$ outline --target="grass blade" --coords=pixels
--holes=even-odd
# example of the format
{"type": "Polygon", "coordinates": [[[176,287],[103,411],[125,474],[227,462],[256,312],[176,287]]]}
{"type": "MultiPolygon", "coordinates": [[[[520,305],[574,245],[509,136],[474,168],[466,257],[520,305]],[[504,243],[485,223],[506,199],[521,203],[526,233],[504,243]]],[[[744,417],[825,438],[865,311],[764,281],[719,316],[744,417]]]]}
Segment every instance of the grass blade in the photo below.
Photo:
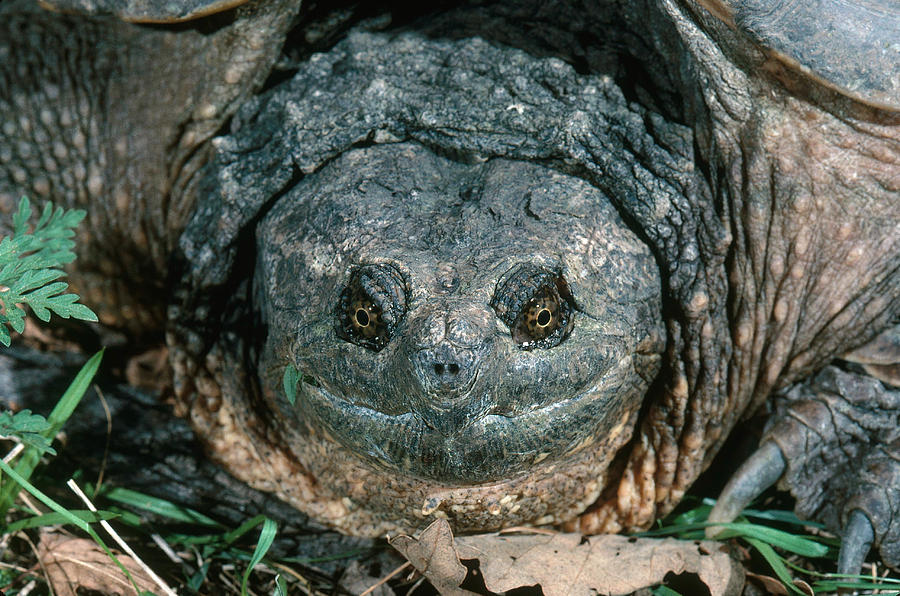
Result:
{"type": "MultiPolygon", "coordinates": [[[[90,385],[100,365],[103,355],[103,349],[90,358],[83,366],[54,408],[48,417],[49,427],[45,430],[41,434],[51,441],[60,430],[82,399],[90,385]]],[[[15,468],[16,475],[24,480],[30,478],[42,455],[40,450],[32,447],[26,447],[19,459],[15,468]]],[[[0,489],[0,511],[8,511],[15,499],[22,483],[16,482],[6,482],[0,489]]]]}
{"type": "MultiPolygon", "coordinates": [[[[68,523],[69,519],[61,514],[54,512],[26,518],[10,524],[6,527],[5,532],[12,533],[25,529],[48,526],[53,526],[68,523]]],[[[87,523],[91,523],[103,520],[113,519],[119,516],[116,513],[104,511],[96,512],[92,512],[88,510],[70,510],[69,513],[81,519],[87,523]]]]}
{"type": "Polygon", "coordinates": [[[804,594],[793,584],[793,580],[782,559],[774,550],[770,545],[758,539],[749,537],[745,537],[746,542],[754,547],[767,562],[777,577],[791,593],[800,594],[804,594]]]}
{"type": "Polygon", "coordinates": [[[253,569],[262,559],[273,543],[277,530],[277,525],[272,519],[264,518],[263,526],[256,547],[246,570],[243,575],[241,587],[241,596],[247,596],[247,584],[251,573],[253,569]]]}
{"type": "Polygon", "coordinates": [[[825,557],[830,549],[825,545],[801,536],[794,535],[784,531],[755,524],[745,523],[731,523],[729,524],[712,524],[718,527],[723,527],[724,531],[717,535],[717,538],[725,538],[737,536],[749,539],[754,538],[786,551],[807,557],[825,557]]]}
{"type": "Polygon", "coordinates": [[[188,523],[217,528],[223,528],[223,525],[200,513],[190,509],[176,505],[168,501],[125,488],[117,487],[102,492],[105,498],[139,509],[180,522],[188,523]]]}

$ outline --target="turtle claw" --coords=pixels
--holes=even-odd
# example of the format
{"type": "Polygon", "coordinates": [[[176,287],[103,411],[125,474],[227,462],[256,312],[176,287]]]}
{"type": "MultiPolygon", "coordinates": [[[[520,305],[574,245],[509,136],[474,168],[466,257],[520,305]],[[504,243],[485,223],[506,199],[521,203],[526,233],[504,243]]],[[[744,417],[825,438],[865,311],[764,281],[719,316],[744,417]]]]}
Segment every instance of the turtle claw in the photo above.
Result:
{"type": "Polygon", "coordinates": [[[842,538],[838,561],[838,574],[855,575],[860,573],[862,565],[870,550],[875,537],[872,522],[864,512],[855,508],[850,514],[846,525],[842,534],[842,538]]]}
{"type": "MultiPolygon", "coordinates": [[[[782,451],[773,441],[766,441],[745,461],[730,479],[709,515],[708,522],[725,523],[733,521],[753,500],[780,478],[786,467],[786,462],[782,451]]],[[[712,538],[719,532],[716,527],[707,528],[707,536],[712,538]]]]}
{"type": "MultiPolygon", "coordinates": [[[[776,398],[776,410],[759,448],[739,469],[728,484],[709,518],[711,522],[722,523],[733,520],[749,502],[776,481],[796,498],[795,512],[802,518],[817,520],[844,538],[838,565],[841,573],[857,574],[869,550],[874,546],[886,564],[895,568],[900,567],[900,427],[896,424],[900,413],[900,392],[870,376],[849,372],[830,366],[809,381],[794,386],[776,398]]],[[[716,534],[714,527],[707,534],[716,534]]]]}

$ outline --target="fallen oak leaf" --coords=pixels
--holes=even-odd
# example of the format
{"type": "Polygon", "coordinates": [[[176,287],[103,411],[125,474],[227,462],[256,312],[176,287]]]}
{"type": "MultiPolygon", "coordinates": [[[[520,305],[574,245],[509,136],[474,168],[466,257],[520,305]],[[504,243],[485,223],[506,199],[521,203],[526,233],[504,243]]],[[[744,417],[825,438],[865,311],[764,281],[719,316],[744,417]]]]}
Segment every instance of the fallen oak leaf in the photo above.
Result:
{"type": "Polygon", "coordinates": [[[486,589],[496,594],[519,588],[539,586],[545,596],[591,594],[623,595],[664,583],[673,575],[691,574],[706,586],[711,596],[737,596],[742,591],[744,576],[741,566],[722,550],[722,544],[711,541],[686,541],[674,539],[635,538],[613,535],[585,536],[570,533],[488,534],[454,537],[447,520],[436,520],[417,539],[402,535],[390,541],[432,584],[440,593],[456,596],[472,593],[459,587],[465,578],[466,568],[459,560],[477,560],[486,589]]]}

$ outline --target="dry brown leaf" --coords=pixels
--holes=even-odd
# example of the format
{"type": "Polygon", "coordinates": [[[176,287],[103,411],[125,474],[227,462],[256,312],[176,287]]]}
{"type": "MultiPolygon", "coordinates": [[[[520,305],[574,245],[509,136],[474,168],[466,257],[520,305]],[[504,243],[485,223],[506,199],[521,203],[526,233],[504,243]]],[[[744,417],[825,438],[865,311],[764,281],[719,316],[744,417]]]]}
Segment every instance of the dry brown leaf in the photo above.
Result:
{"type": "Polygon", "coordinates": [[[773,596],[787,596],[789,593],[787,589],[781,581],[775,577],[751,572],[747,572],[747,577],[759,585],[769,594],[773,596]]]}
{"type": "MultiPolygon", "coordinates": [[[[88,539],[74,538],[55,533],[43,533],[38,546],[38,554],[46,571],[48,580],[57,596],[76,596],[76,589],[80,587],[89,590],[93,590],[108,594],[133,595],[136,591],[123,572],[96,543],[88,539]]],[[[129,572],[140,590],[152,591],[158,587],[132,558],[114,551],[117,558],[129,572]]]]}
{"type": "Polygon", "coordinates": [[[794,578],[793,582],[794,586],[804,594],[808,596],[814,596],[815,593],[812,587],[806,582],[801,579],[794,578]]]}
{"type": "MultiPolygon", "coordinates": [[[[488,534],[453,538],[447,521],[440,520],[433,523],[416,542],[431,555],[426,564],[409,559],[443,594],[456,594],[460,592],[445,591],[442,586],[460,586],[459,568],[465,569],[458,560],[477,559],[487,590],[501,592],[523,587],[540,585],[545,596],[592,594],[625,594],[663,583],[668,574],[695,574],[707,587],[712,596],[733,596],[740,593],[744,582],[743,569],[728,554],[721,551],[721,545],[712,541],[695,542],[672,539],[631,538],[611,535],[585,537],[579,534],[540,534],[506,535],[488,534]],[[431,562],[439,558],[445,560],[452,559],[458,567],[452,580],[437,571],[444,568],[431,562]],[[426,533],[441,540],[422,540],[426,533]]],[[[405,544],[416,540],[404,536],[405,544]]]]}
{"type": "Polygon", "coordinates": [[[461,557],[467,559],[471,549],[480,553],[481,571],[488,589],[495,592],[502,592],[516,587],[540,584],[545,596],[581,594],[629,594],[639,589],[663,583],[667,574],[694,573],[708,588],[712,596],[738,595],[743,584],[743,574],[739,566],[713,542],[702,543],[672,539],[632,538],[614,535],[584,537],[579,534],[561,533],[554,536],[538,535],[501,536],[485,535],[461,537],[457,539],[461,557]]]}
{"type": "Polygon", "coordinates": [[[388,542],[403,555],[422,575],[426,577],[441,594],[452,596],[472,595],[473,593],[458,587],[466,578],[467,570],[460,562],[453,540],[453,534],[447,521],[440,519],[430,524],[416,539],[406,535],[399,535],[388,542]]]}

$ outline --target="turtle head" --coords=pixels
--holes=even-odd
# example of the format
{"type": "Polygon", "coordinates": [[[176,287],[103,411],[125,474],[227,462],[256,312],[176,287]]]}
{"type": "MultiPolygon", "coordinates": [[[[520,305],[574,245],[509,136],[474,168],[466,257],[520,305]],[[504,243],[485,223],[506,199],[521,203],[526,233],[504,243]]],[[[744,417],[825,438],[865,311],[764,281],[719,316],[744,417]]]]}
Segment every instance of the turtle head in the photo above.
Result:
{"type": "Polygon", "coordinates": [[[262,364],[264,371],[294,366],[303,374],[294,405],[284,399],[278,375],[271,375],[273,403],[288,433],[301,443],[311,432],[327,436],[372,467],[445,484],[469,485],[506,479],[542,463],[547,465],[598,442],[626,440],[643,397],[658,369],[663,344],[659,273],[649,250],[629,231],[602,193],[583,181],[539,165],[498,159],[471,166],[440,157],[420,146],[403,144],[354,150],[303,181],[281,199],[264,220],[258,234],[257,293],[263,297],[269,334],[262,364]]]}

